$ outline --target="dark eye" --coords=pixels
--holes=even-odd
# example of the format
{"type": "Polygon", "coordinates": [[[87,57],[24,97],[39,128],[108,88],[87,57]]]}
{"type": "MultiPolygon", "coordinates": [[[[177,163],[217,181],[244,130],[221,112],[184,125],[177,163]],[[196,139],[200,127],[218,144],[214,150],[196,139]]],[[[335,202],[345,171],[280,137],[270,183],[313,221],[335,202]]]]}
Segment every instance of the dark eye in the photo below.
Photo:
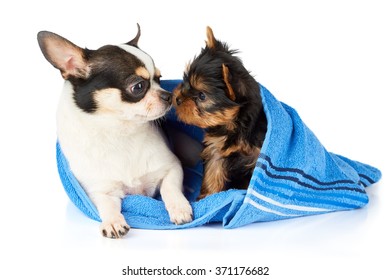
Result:
{"type": "Polygon", "coordinates": [[[137,83],[131,87],[130,88],[131,93],[134,95],[139,95],[143,93],[145,89],[145,81],[141,81],[137,83]]]}
{"type": "Polygon", "coordinates": [[[206,96],[203,92],[199,92],[198,95],[198,99],[202,101],[206,100],[206,96]]]}
{"type": "Polygon", "coordinates": [[[159,84],[160,84],[160,81],[162,76],[160,74],[159,76],[155,76],[154,78],[155,79],[153,80],[159,84]]]}

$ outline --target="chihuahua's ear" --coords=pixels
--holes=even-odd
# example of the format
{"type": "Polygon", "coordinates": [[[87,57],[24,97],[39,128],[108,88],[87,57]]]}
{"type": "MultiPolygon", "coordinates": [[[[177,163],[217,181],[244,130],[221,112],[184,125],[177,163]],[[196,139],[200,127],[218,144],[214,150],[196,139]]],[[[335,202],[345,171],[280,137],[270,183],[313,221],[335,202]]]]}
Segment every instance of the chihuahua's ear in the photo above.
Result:
{"type": "Polygon", "coordinates": [[[60,70],[62,75],[64,79],[68,79],[71,77],[81,78],[85,79],[89,76],[90,68],[87,62],[85,51],[71,42],[64,38],[54,33],[46,31],[42,31],[37,34],[38,42],[42,52],[47,60],[56,68],[60,70]]]}
{"type": "Polygon", "coordinates": [[[231,73],[230,75],[229,68],[224,64],[222,64],[222,70],[223,78],[227,88],[227,90],[226,94],[230,100],[235,101],[236,97],[235,93],[234,92],[233,88],[231,85],[231,81],[230,83],[231,77],[231,73]]]}
{"type": "Polygon", "coordinates": [[[141,35],[140,26],[137,22],[137,26],[138,30],[137,34],[132,40],[125,44],[131,45],[137,47],[138,47],[138,41],[141,35]]]}

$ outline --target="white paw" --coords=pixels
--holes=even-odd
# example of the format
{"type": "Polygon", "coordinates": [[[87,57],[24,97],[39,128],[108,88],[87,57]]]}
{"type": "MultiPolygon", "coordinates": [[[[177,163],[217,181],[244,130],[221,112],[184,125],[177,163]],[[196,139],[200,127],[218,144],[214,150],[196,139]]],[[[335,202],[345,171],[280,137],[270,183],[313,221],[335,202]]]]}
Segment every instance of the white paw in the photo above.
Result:
{"type": "Polygon", "coordinates": [[[126,235],[130,229],[130,227],[126,222],[123,216],[121,214],[120,216],[114,217],[111,218],[102,222],[100,226],[100,230],[103,236],[106,237],[115,239],[120,238],[126,235]]]}
{"type": "Polygon", "coordinates": [[[168,212],[170,217],[170,221],[175,224],[178,225],[184,224],[192,221],[193,219],[193,213],[192,208],[189,202],[185,199],[184,199],[179,202],[176,202],[166,206],[168,212]]]}

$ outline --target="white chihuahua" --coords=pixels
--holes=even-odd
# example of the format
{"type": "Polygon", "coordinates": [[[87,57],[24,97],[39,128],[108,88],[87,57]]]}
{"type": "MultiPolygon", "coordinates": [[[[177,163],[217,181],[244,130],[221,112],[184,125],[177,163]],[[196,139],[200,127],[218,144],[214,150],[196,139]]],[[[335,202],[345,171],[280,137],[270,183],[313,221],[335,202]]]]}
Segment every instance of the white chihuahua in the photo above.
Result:
{"type": "Polygon", "coordinates": [[[182,192],[183,172],[180,162],[168,147],[164,138],[154,121],[163,116],[171,107],[172,95],[159,86],[160,73],[150,56],[137,47],[141,31],[138,25],[138,33],[134,39],[123,45],[106,45],[96,50],[82,49],[66,39],[51,32],[43,31],[38,33],[38,41],[45,58],[56,68],[60,70],[65,82],[57,112],[57,129],[59,143],[72,171],[98,210],[102,221],[101,231],[104,236],[112,238],[119,238],[125,235],[130,229],[121,212],[121,201],[127,195],[138,194],[153,196],[159,191],[172,222],[178,225],[192,221],[192,208],[182,192]]]}

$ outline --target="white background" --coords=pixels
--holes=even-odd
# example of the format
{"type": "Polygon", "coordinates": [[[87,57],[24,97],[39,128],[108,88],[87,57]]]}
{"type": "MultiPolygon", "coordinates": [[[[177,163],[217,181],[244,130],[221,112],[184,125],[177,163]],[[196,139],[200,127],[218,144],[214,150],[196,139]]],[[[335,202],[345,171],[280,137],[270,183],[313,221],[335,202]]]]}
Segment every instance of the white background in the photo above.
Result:
{"type": "MultiPolygon", "coordinates": [[[[79,1],[3,1],[0,5],[0,75],[1,79],[0,98],[0,145],[1,179],[0,204],[0,279],[125,279],[130,276],[121,276],[123,268],[145,266],[149,268],[172,267],[213,269],[218,266],[270,266],[270,275],[264,279],[390,279],[389,265],[390,235],[389,145],[390,43],[390,10],[387,1],[210,1],[79,1]],[[179,231],[132,230],[124,240],[111,240],[100,237],[97,223],[87,218],[69,202],[57,174],[55,156],[56,129],[55,124],[55,111],[62,84],[62,77],[44,58],[38,47],[36,35],[39,30],[48,30],[60,34],[82,47],[97,48],[103,45],[127,42],[135,36],[137,22],[141,25],[142,33],[139,46],[152,55],[164,78],[181,78],[185,63],[194,57],[204,45],[206,25],[213,27],[215,36],[241,51],[239,55],[251,73],[279,99],[295,108],[328,150],[379,167],[383,173],[383,180],[367,189],[371,202],[363,209],[275,222],[254,224],[234,230],[223,230],[220,224],[179,231]]],[[[230,279],[211,275],[191,279],[230,279]]],[[[132,279],[153,279],[146,276],[132,279]]],[[[258,277],[248,277],[244,279],[263,279],[258,277]]]]}

